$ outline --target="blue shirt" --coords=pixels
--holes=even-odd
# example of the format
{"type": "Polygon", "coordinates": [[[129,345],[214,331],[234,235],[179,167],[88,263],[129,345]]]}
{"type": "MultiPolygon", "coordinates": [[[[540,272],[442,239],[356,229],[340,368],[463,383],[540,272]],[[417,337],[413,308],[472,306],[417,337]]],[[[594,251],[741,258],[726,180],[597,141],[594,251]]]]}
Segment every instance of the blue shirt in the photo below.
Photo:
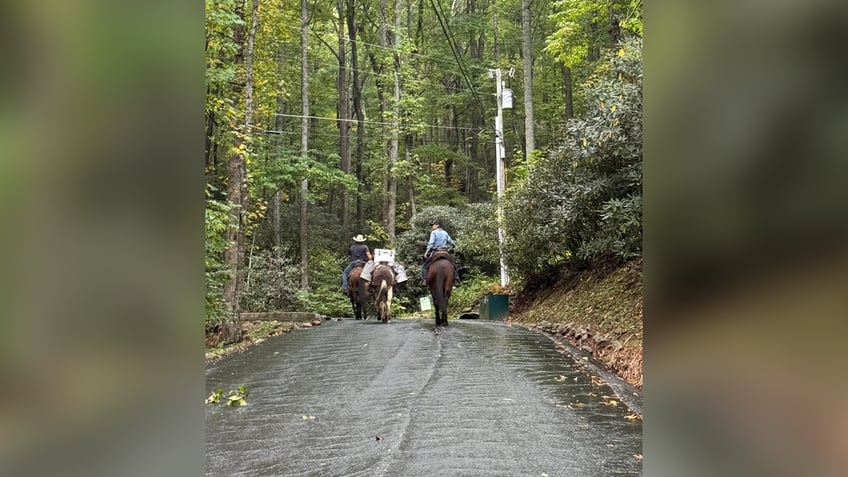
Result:
{"type": "Polygon", "coordinates": [[[429,240],[425,254],[430,252],[431,250],[446,247],[448,243],[452,245],[456,244],[455,242],[445,230],[441,228],[437,228],[431,232],[429,240]]]}

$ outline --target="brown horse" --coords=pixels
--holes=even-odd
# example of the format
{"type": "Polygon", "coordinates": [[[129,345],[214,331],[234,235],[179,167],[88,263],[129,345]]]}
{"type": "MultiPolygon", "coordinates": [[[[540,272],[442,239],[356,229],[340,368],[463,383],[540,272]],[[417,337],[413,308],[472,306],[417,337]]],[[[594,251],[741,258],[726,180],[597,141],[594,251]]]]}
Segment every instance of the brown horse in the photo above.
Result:
{"type": "Polygon", "coordinates": [[[363,266],[357,266],[351,270],[349,277],[348,295],[353,309],[353,313],[356,320],[367,319],[366,305],[369,297],[368,288],[365,281],[360,276],[363,270],[363,266]]]}
{"type": "Polygon", "coordinates": [[[372,273],[371,286],[373,290],[378,317],[383,323],[387,323],[391,317],[391,304],[393,293],[393,289],[395,282],[395,277],[391,267],[384,265],[378,265],[372,273]]]}
{"type": "Polygon", "coordinates": [[[443,252],[438,252],[433,256],[433,260],[429,266],[427,276],[427,283],[430,290],[435,310],[435,316],[436,326],[444,325],[448,326],[447,309],[448,303],[454,283],[454,275],[455,269],[454,265],[447,254],[443,252]]]}

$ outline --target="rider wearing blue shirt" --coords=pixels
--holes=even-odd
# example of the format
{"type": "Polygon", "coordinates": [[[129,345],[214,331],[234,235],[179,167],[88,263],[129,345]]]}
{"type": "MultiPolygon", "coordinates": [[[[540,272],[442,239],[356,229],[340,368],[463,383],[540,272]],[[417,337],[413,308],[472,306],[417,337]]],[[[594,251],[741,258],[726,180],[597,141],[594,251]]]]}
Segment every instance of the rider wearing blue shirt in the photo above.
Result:
{"type": "MultiPolygon", "coordinates": [[[[432,229],[424,256],[424,261],[422,265],[422,284],[426,284],[426,279],[432,253],[438,250],[446,250],[449,244],[455,247],[456,243],[445,230],[441,228],[441,224],[438,220],[430,223],[432,229]]],[[[459,278],[457,269],[454,262],[455,274],[455,286],[459,286],[459,278]]]]}
{"type": "Polygon", "coordinates": [[[433,227],[425,253],[427,257],[433,249],[442,249],[447,248],[448,244],[455,246],[457,244],[444,229],[440,228],[439,222],[435,222],[430,225],[433,227]]]}

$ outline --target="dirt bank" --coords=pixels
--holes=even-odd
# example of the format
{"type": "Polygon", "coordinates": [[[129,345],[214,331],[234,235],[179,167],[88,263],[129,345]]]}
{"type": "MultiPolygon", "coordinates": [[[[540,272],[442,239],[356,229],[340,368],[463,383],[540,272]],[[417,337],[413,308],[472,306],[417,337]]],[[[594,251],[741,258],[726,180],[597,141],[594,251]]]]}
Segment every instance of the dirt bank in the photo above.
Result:
{"type": "Polygon", "coordinates": [[[597,266],[586,271],[577,273],[539,291],[514,297],[508,322],[540,330],[591,353],[594,359],[639,389],[642,388],[642,264],[639,260],[629,262],[622,266],[597,266]]]}

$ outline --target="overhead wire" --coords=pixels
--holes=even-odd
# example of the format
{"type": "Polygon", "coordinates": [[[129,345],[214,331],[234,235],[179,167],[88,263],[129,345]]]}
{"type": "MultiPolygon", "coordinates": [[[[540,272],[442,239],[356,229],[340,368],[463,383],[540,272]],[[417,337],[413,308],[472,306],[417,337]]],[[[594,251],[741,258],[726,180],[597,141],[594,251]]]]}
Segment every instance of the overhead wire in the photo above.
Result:
{"type": "MultiPolygon", "coordinates": [[[[340,122],[349,122],[354,123],[359,122],[355,119],[344,119],[331,117],[315,116],[309,116],[290,114],[278,113],[274,113],[274,116],[297,118],[303,119],[304,118],[310,119],[325,120],[340,122]]],[[[424,125],[412,125],[415,127],[419,127],[454,130],[468,130],[473,131],[477,129],[484,130],[486,128],[477,128],[453,126],[433,125],[426,124],[424,125]]],[[[365,120],[367,121],[362,121],[363,124],[378,125],[393,125],[393,122],[386,122],[365,120]]]]}
{"type": "MultiPolygon", "coordinates": [[[[354,42],[360,45],[387,50],[395,51],[394,47],[380,45],[359,40],[352,40],[346,36],[343,37],[343,41],[350,42],[354,42]]],[[[428,59],[448,64],[455,64],[451,60],[440,57],[433,56],[410,52],[407,52],[406,55],[428,59]]],[[[298,26],[282,25],[292,31],[299,31],[300,27],[298,26]]],[[[337,38],[338,33],[334,31],[332,32],[321,33],[325,35],[333,35],[337,38]]],[[[309,30],[318,36],[319,32],[313,30],[309,30]]]]}
{"type": "MultiPolygon", "coordinates": [[[[420,78],[416,78],[416,82],[421,82],[428,85],[441,88],[448,90],[460,92],[473,92],[466,88],[456,88],[451,86],[447,86],[442,83],[432,81],[424,80],[420,78]]],[[[376,73],[371,70],[360,69],[356,69],[349,67],[345,67],[346,70],[359,72],[384,78],[393,79],[394,77],[394,73],[376,73]]],[[[309,63],[337,69],[341,69],[338,64],[329,63],[316,60],[308,60],[309,63]]]]}
{"type": "Polygon", "coordinates": [[[443,18],[444,12],[441,8],[441,3],[437,9],[435,1],[434,0],[430,0],[430,3],[437,16],[440,25],[443,31],[459,67],[463,77],[471,90],[480,108],[481,113],[485,113],[485,108],[470,79],[464,64],[459,53],[450,29],[450,25],[446,24],[446,20],[443,18]]]}

